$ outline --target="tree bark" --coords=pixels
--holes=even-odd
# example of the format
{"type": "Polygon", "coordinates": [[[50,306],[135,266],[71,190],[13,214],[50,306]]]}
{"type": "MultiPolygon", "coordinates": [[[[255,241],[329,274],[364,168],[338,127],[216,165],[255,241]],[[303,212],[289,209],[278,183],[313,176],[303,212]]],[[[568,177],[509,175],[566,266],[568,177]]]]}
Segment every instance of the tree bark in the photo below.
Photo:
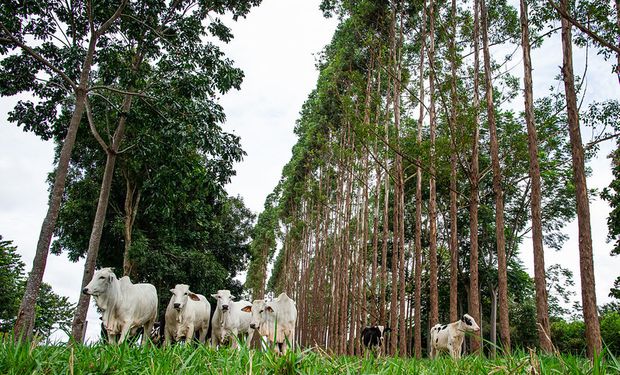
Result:
{"type": "Polygon", "coordinates": [[[450,262],[451,266],[450,279],[450,322],[458,321],[457,297],[458,299],[458,247],[457,208],[458,204],[457,189],[457,153],[456,140],[457,112],[458,100],[456,88],[457,79],[456,66],[456,0],[452,0],[451,5],[451,37],[450,41],[451,57],[451,97],[450,130],[451,151],[450,160],[450,262]]]}
{"type": "MultiPolygon", "coordinates": [[[[469,210],[470,214],[470,275],[469,298],[469,313],[480,326],[482,325],[480,318],[479,277],[478,274],[478,217],[479,195],[479,108],[480,106],[479,99],[479,7],[478,0],[474,0],[474,30],[473,34],[474,54],[474,87],[473,100],[474,116],[471,165],[470,174],[470,182],[471,186],[469,210]]],[[[471,336],[470,346],[472,352],[476,352],[480,349],[481,343],[479,334],[475,334],[471,336]]]]}
{"type": "Polygon", "coordinates": [[[525,117],[528,135],[529,171],[531,182],[531,199],[532,233],[534,260],[534,274],[536,294],[537,328],[540,346],[543,351],[549,353],[554,349],[550,337],[550,326],[548,312],[548,301],[546,285],[541,206],[541,183],[540,168],[538,158],[537,134],[534,115],[533,96],[532,69],[530,52],[529,27],[527,4],[526,0],[520,0],[520,15],[522,48],[523,52],[525,117]]]}
{"type": "Polygon", "coordinates": [[[430,104],[429,111],[430,133],[430,147],[429,188],[430,192],[429,203],[429,221],[430,237],[429,242],[430,294],[429,321],[430,328],[438,323],[438,276],[437,253],[437,216],[435,164],[436,121],[435,110],[435,95],[434,52],[434,17],[434,1],[431,0],[429,7],[429,46],[428,50],[429,78],[430,104]]]}
{"type": "Polygon", "coordinates": [[[133,263],[130,258],[129,252],[131,248],[133,228],[138,211],[139,204],[141,196],[141,192],[136,183],[130,180],[129,176],[126,176],[126,193],[124,205],[125,214],[124,219],[124,241],[123,268],[123,275],[130,277],[133,267],[133,263]]]}
{"type": "MultiPolygon", "coordinates": [[[[416,185],[416,209],[415,232],[415,253],[414,268],[415,292],[414,325],[414,353],[416,358],[420,359],[422,354],[421,341],[421,332],[422,328],[421,321],[421,313],[422,255],[421,232],[422,210],[422,181],[421,156],[416,159],[417,165],[416,176],[417,180],[416,185]]],[[[425,26],[426,22],[426,10],[423,6],[422,14],[421,39],[422,39],[420,55],[419,74],[419,115],[417,127],[417,144],[421,149],[422,137],[422,131],[424,115],[424,63],[426,30],[425,26]]]]}
{"type": "MultiPolygon", "coordinates": [[[[572,46],[571,25],[568,20],[562,17],[562,30],[563,64],[562,69],[567,105],[568,121],[577,203],[577,213],[579,237],[580,272],[582,293],[583,313],[586,328],[587,356],[592,359],[601,352],[602,348],[600,329],[597,310],[591,233],[589,204],[586,179],[584,153],[580,131],[572,59],[572,46]]],[[[565,12],[568,7],[568,0],[562,0],[561,6],[565,12]]]]}
{"type": "Polygon", "coordinates": [[[497,128],[494,107],[490,55],[488,37],[488,15],[485,0],[481,0],[481,6],[480,10],[482,18],[482,33],[485,77],[487,112],[490,136],[490,147],[492,163],[493,177],[493,188],[495,196],[495,206],[496,242],[497,246],[498,268],[499,307],[500,323],[500,332],[502,340],[502,346],[506,352],[510,353],[510,333],[508,307],[507,276],[506,246],[504,224],[504,203],[502,181],[502,174],[499,157],[499,150],[497,128]]]}

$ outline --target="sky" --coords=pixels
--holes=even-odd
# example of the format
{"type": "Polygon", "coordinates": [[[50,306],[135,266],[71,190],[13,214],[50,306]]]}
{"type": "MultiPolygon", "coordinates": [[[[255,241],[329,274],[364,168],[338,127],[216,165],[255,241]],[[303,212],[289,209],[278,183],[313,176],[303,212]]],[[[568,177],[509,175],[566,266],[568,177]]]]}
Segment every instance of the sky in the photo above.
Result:
{"type": "MultiPolygon", "coordinates": [[[[227,187],[229,194],[242,196],[247,206],[257,214],[261,211],[266,197],[277,184],[283,167],[291,158],[291,149],[296,141],[293,129],[304,101],[315,86],[318,73],[315,68],[316,56],[330,40],[337,23],[335,19],[325,19],[318,8],[319,0],[264,0],[260,6],[252,10],[245,19],[230,24],[235,38],[222,49],[246,75],[241,90],[228,93],[221,98],[227,117],[224,130],[239,135],[247,157],[235,166],[238,173],[227,187]]],[[[53,167],[53,145],[7,122],[7,115],[17,100],[10,98],[0,98],[0,236],[13,242],[30,270],[41,225],[47,210],[48,186],[45,179],[53,167]]],[[[598,303],[609,301],[607,295],[620,268],[620,257],[609,257],[610,245],[606,242],[608,206],[599,199],[593,199],[591,207],[598,303]]],[[[78,299],[84,262],[72,263],[63,256],[49,255],[44,281],[52,285],[56,293],[67,296],[75,303],[78,299]]],[[[551,86],[561,88],[553,79],[559,72],[561,49],[557,39],[546,43],[544,49],[533,51],[535,96],[543,96],[551,86]]],[[[608,98],[620,99],[618,80],[610,73],[611,67],[591,52],[588,65],[586,102],[608,98]]],[[[577,292],[579,285],[577,237],[577,221],[566,224],[566,231],[571,237],[560,252],[546,249],[546,266],[557,263],[574,271],[577,292]]],[[[603,189],[612,179],[610,163],[606,156],[613,145],[609,141],[590,165],[594,172],[588,180],[589,188],[603,189]]],[[[88,317],[87,341],[97,340],[99,333],[99,319],[92,302],[88,317]]],[[[531,275],[534,269],[529,237],[521,247],[521,258],[531,275]]],[[[584,50],[575,50],[575,69],[578,75],[583,73],[584,50]]],[[[520,75],[519,52],[508,66],[513,74],[520,75]]],[[[507,52],[500,47],[491,51],[495,56],[503,56],[507,52]]],[[[584,143],[590,139],[590,133],[583,131],[584,143]]]]}

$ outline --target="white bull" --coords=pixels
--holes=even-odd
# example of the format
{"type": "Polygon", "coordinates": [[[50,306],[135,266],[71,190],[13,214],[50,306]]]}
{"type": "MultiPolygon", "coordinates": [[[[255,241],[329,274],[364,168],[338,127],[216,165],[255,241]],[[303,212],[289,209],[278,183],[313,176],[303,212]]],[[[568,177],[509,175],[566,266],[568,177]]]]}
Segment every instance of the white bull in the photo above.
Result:
{"type": "Polygon", "coordinates": [[[430,331],[431,343],[431,350],[430,357],[432,358],[436,357],[438,351],[448,351],[453,359],[461,359],[462,344],[464,340],[464,336],[465,332],[475,332],[481,330],[475,321],[469,314],[465,314],[461,319],[455,322],[444,325],[438,324],[433,327],[430,331]]]}
{"type": "Polygon", "coordinates": [[[174,289],[170,290],[172,295],[165,314],[166,319],[164,332],[166,345],[170,343],[172,338],[176,341],[182,340],[183,338],[191,340],[194,336],[195,332],[199,333],[198,340],[204,344],[209,326],[211,309],[209,303],[203,295],[193,293],[189,290],[189,286],[185,284],[177,284],[174,289]]]}
{"type": "Polygon", "coordinates": [[[250,328],[251,314],[241,310],[252,304],[247,301],[232,301],[235,297],[231,295],[230,290],[217,290],[219,291],[211,296],[217,300],[217,306],[212,321],[212,345],[216,347],[226,342],[230,339],[232,341],[231,345],[234,349],[238,346],[237,341],[239,333],[248,333],[247,342],[251,342],[254,330],[250,328]]]}
{"type": "MultiPolygon", "coordinates": [[[[154,323],[157,319],[157,293],[155,287],[151,284],[133,284],[128,277],[118,279],[111,268],[104,268],[95,272],[92,280],[81,292],[94,296],[97,305],[103,312],[102,321],[108,333],[108,339],[109,343],[115,343],[117,334],[121,334],[117,342],[122,343],[130,332],[135,332],[142,326],[145,332],[151,332],[154,323]]],[[[146,344],[146,335],[143,335],[142,344],[146,344]]]]}
{"type": "Polygon", "coordinates": [[[275,343],[276,352],[282,353],[286,353],[288,344],[294,349],[295,331],[297,316],[297,311],[295,301],[290,298],[286,293],[281,293],[277,298],[272,301],[266,302],[263,300],[255,300],[252,305],[243,309],[244,311],[253,313],[250,328],[257,329],[259,334],[266,337],[269,343],[275,343]]]}

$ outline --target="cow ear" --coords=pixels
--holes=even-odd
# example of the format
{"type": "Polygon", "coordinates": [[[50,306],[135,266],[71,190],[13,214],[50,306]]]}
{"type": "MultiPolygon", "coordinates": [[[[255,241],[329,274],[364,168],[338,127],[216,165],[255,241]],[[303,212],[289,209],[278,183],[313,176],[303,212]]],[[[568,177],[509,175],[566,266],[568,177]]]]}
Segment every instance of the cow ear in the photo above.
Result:
{"type": "Polygon", "coordinates": [[[245,312],[249,312],[248,313],[252,311],[252,306],[245,306],[245,307],[241,309],[241,311],[245,312]]]}
{"type": "Polygon", "coordinates": [[[200,301],[200,298],[195,294],[191,292],[190,291],[188,295],[191,300],[196,301],[200,301]]]}
{"type": "Polygon", "coordinates": [[[212,297],[217,299],[217,294],[211,294],[211,298],[212,297]]]}
{"type": "Polygon", "coordinates": [[[270,306],[266,306],[265,309],[266,311],[272,313],[273,311],[272,307],[270,306]]]}
{"type": "Polygon", "coordinates": [[[175,289],[170,289],[170,292],[174,294],[175,289]]]}

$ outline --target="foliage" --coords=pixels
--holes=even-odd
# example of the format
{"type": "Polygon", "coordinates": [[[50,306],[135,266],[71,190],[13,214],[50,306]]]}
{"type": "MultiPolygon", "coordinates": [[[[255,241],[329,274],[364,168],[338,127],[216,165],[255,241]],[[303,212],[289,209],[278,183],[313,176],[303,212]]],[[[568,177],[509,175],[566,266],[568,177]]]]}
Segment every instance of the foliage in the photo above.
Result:
{"type": "MultiPolygon", "coordinates": [[[[17,248],[12,245],[12,241],[4,241],[0,235],[0,332],[11,332],[18,311],[21,298],[24,292],[25,285],[24,264],[21,260],[21,256],[17,252],[17,248]]],[[[70,326],[74,308],[73,304],[69,302],[68,297],[57,295],[49,284],[43,282],[37,301],[34,330],[40,337],[47,338],[56,330],[68,330],[70,326]]]]}

